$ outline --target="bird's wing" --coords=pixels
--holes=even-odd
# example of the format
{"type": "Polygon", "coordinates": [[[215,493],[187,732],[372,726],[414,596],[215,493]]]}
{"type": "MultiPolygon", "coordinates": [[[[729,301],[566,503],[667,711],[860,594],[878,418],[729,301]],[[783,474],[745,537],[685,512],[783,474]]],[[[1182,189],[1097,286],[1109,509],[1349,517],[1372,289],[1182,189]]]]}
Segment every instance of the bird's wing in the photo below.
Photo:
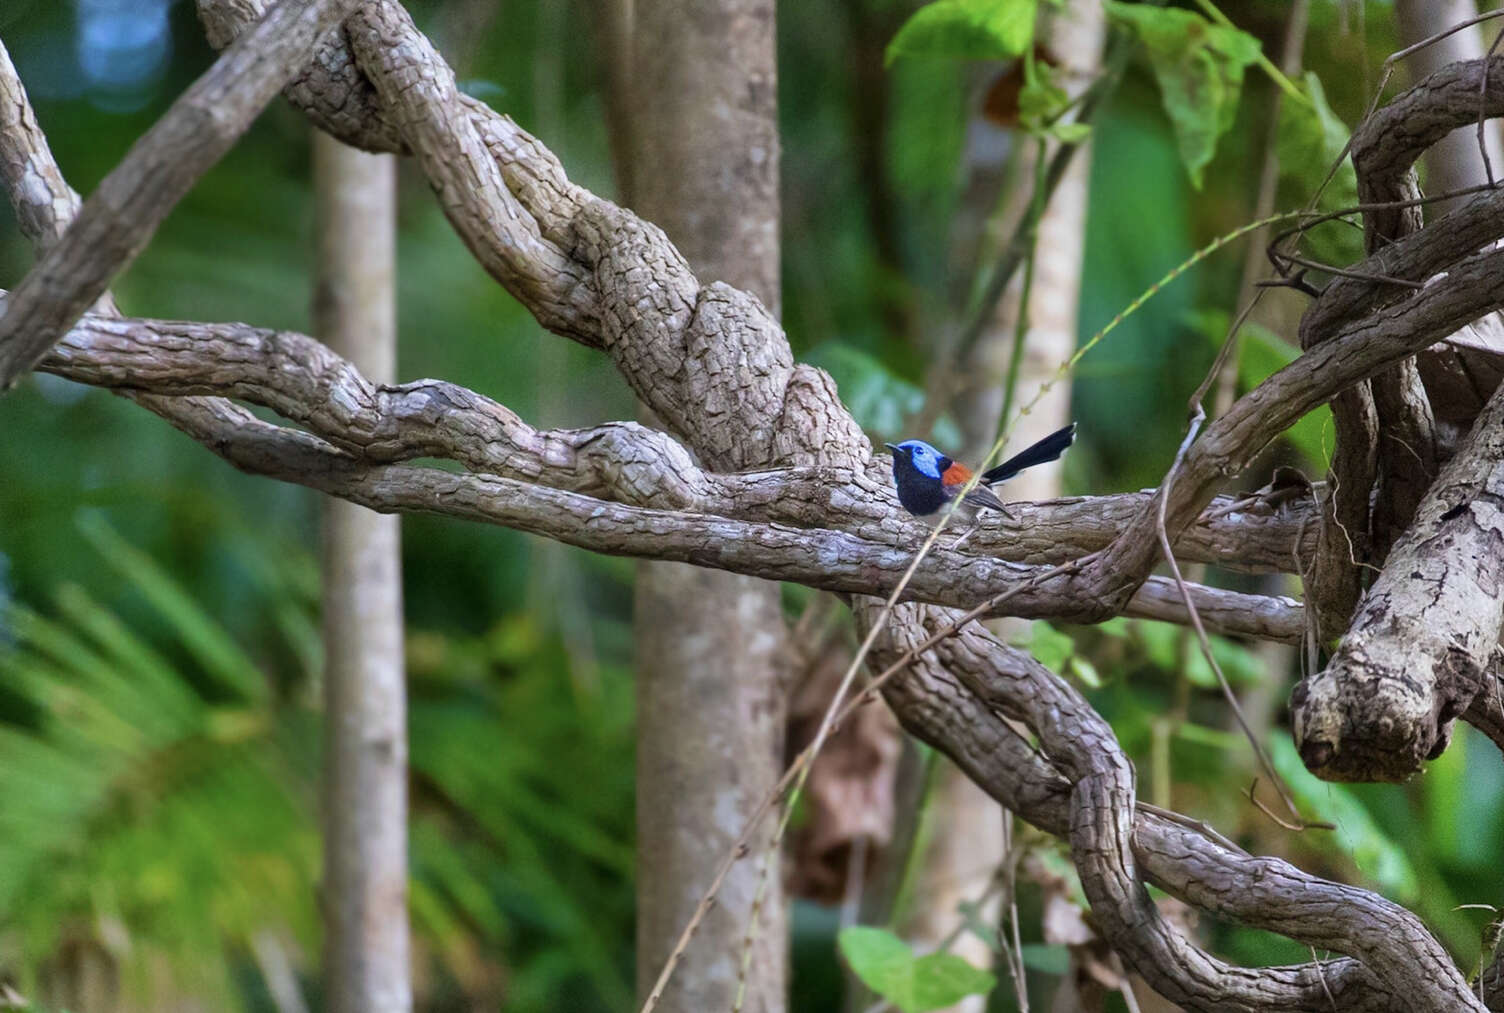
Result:
{"type": "MultiPolygon", "coordinates": [[[[953,498],[973,476],[972,471],[960,463],[952,463],[942,475],[942,482],[948,495],[953,498]]],[[[988,508],[1005,512],[1005,506],[990,490],[985,483],[979,483],[966,495],[965,502],[970,506],[988,508]]]]}
{"type": "Polygon", "coordinates": [[[964,497],[966,503],[976,507],[983,507],[1006,513],[1008,508],[984,485],[980,484],[964,497]]]}

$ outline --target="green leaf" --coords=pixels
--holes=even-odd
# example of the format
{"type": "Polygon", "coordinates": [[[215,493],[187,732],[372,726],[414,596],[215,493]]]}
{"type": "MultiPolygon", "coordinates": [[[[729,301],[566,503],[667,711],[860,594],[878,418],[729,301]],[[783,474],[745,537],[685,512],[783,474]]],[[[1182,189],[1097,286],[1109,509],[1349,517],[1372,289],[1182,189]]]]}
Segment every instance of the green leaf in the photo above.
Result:
{"type": "Polygon", "coordinates": [[[1235,28],[1211,24],[1198,13],[1179,9],[1127,4],[1110,0],[1105,4],[1110,16],[1132,30],[1146,47],[1166,111],[1174,128],[1181,157],[1194,187],[1202,187],[1205,168],[1214,155],[1218,139],[1231,127],[1236,113],[1245,68],[1261,55],[1257,39],[1235,28]]]}
{"type": "Polygon", "coordinates": [[[887,47],[884,63],[889,65],[900,56],[935,56],[959,59],[1004,59],[1019,56],[1033,43],[1037,0],[937,0],[917,10],[900,29],[887,47]]]}
{"type": "MultiPolygon", "coordinates": [[[[1249,390],[1293,361],[1299,355],[1299,350],[1266,328],[1253,324],[1244,324],[1240,343],[1238,371],[1240,386],[1249,390]]],[[[1309,413],[1283,434],[1313,466],[1324,466],[1329,459],[1335,440],[1330,407],[1323,405],[1309,413]]]]}
{"type": "Polygon", "coordinates": [[[1148,621],[1134,621],[1131,627],[1148,660],[1157,668],[1168,673],[1178,672],[1181,665],[1182,636],[1179,628],[1167,623],[1148,621]]]}
{"type": "Polygon", "coordinates": [[[867,986],[906,1013],[923,1013],[954,1004],[967,996],[988,993],[996,983],[993,974],[977,969],[955,954],[935,953],[916,958],[907,944],[887,930],[863,926],[854,926],[840,931],[837,945],[853,971],[867,986]]]}
{"type": "Polygon", "coordinates": [[[1117,616],[1098,624],[1095,628],[1098,633],[1109,637],[1121,639],[1131,637],[1132,633],[1132,621],[1122,616],[1117,616]]]}
{"type": "Polygon", "coordinates": [[[1075,647],[1071,637],[1054,629],[1048,622],[1036,621],[1031,626],[1029,644],[1030,653],[1042,664],[1057,674],[1062,674],[1066,663],[1074,653],[1075,647]]]}
{"type": "Polygon", "coordinates": [[[1387,895],[1403,903],[1413,902],[1418,890],[1419,880],[1406,848],[1384,831],[1352,789],[1346,786],[1317,780],[1305,767],[1289,737],[1277,734],[1270,737],[1269,745],[1272,763],[1304,811],[1318,819],[1329,820],[1338,826],[1330,839],[1333,846],[1346,852],[1357,867],[1387,895]]]}
{"type": "MultiPolygon", "coordinates": [[[[1292,363],[1300,351],[1269,329],[1252,322],[1246,322],[1241,326],[1238,353],[1238,382],[1240,391],[1250,390],[1279,370],[1292,363]]],[[[1306,415],[1283,434],[1312,467],[1324,468],[1330,456],[1334,439],[1330,408],[1323,404],[1306,415]]],[[[1205,310],[1188,315],[1188,324],[1206,337],[1212,349],[1219,348],[1225,338],[1230,319],[1229,313],[1218,310],[1205,310]]]]}
{"type": "MultiPolygon", "coordinates": [[[[1330,107],[1319,79],[1313,72],[1307,72],[1301,85],[1308,103],[1286,101],[1281,103],[1276,146],[1282,182],[1296,189],[1302,203],[1323,183],[1332,164],[1342,155],[1350,134],[1348,127],[1330,107]]],[[[1317,259],[1327,263],[1348,263],[1362,256],[1362,231],[1342,224],[1328,224],[1311,231],[1305,238],[1306,249],[1317,259]]],[[[1343,161],[1321,195],[1319,209],[1330,211],[1358,203],[1356,177],[1351,158],[1343,155],[1343,161]]]]}
{"type": "Polygon", "coordinates": [[[1073,655],[1068,662],[1069,669],[1079,682],[1091,689],[1099,689],[1104,683],[1094,664],[1081,655],[1073,655]]]}
{"type": "MultiPolygon", "coordinates": [[[[853,416],[865,430],[881,435],[884,439],[900,436],[905,419],[922,409],[925,392],[889,370],[882,361],[840,338],[822,342],[806,354],[805,361],[826,370],[837,384],[842,399],[853,416]]],[[[957,444],[962,439],[949,419],[942,419],[935,428],[935,442],[941,446],[957,444]]]]}
{"type": "MultiPolygon", "coordinates": [[[[1321,183],[1331,165],[1343,152],[1350,134],[1348,127],[1330,107],[1319,79],[1314,72],[1307,71],[1303,80],[1303,90],[1310,101],[1306,103],[1287,101],[1281,103],[1276,148],[1282,175],[1308,185],[1311,191],[1321,183]]],[[[1328,189],[1330,193],[1343,195],[1340,206],[1354,203],[1357,195],[1355,175],[1350,157],[1344,157],[1343,163],[1328,189]]]]}

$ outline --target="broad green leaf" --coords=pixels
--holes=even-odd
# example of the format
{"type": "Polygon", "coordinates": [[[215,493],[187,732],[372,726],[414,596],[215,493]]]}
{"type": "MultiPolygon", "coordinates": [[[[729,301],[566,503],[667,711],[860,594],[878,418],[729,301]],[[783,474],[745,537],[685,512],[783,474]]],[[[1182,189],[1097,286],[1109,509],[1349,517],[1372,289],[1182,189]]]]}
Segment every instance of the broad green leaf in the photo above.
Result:
{"type": "MultiPolygon", "coordinates": [[[[1246,321],[1241,328],[1238,355],[1238,382],[1241,391],[1251,390],[1274,373],[1293,362],[1299,350],[1266,327],[1246,321]]],[[[1329,458],[1334,440],[1330,408],[1324,404],[1306,415],[1283,434],[1312,467],[1324,468],[1329,458]]],[[[1225,339],[1230,318],[1227,313],[1219,310],[1206,310],[1187,315],[1189,324],[1205,336],[1213,349],[1218,348],[1225,339]]]]}
{"type": "MultiPolygon", "coordinates": [[[[1273,332],[1257,325],[1245,324],[1241,336],[1238,368],[1240,385],[1247,391],[1294,360],[1300,352],[1273,332]]],[[[1330,408],[1324,405],[1308,413],[1283,434],[1312,465],[1325,466],[1330,456],[1334,439],[1330,408]]]]}
{"type": "Polygon", "coordinates": [[[1126,638],[1132,635],[1132,621],[1122,616],[1117,616],[1098,624],[1095,628],[1098,633],[1113,638],[1126,638]]]}
{"type": "Polygon", "coordinates": [[[1033,43],[1037,0],[936,0],[916,11],[900,29],[886,49],[885,63],[890,64],[900,56],[937,56],[958,59],[1004,59],[1019,56],[1033,43]]]}
{"type": "MultiPolygon", "coordinates": [[[[1235,686],[1253,685],[1263,681],[1263,666],[1256,655],[1241,645],[1216,635],[1209,636],[1213,655],[1230,685],[1235,686]]],[[[1188,640],[1188,652],[1186,662],[1186,677],[1195,686],[1206,689],[1220,688],[1216,676],[1195,638],[1191,636],[1188,640]]]]}
{"type": "Polygon", "coordinates": [[[1054,629],[1050,624],[1044,621],[1036,621],[1031,624],[1030,637],[1028,644],[1030,652],[1041,664],[1058,674],[1063,673],[1066,663],[1074,653],[1075,646],[1071,637],[1054,629]]]}
{"type": "MultiPolygon", "coordinates": [[[[1307,71],[1301,84],[1309,102],[1287,101],[1281,103],[1276,148],[1282,175],[1305,184],[1312,191],[1322,182],[1332,164],[1343,152],[1350,134],[1348,127],[1331,109],[1320,81],[1314,72],[1307,71]]],[[[1357,195],[1355,175],[1350,157],[1344,156],[1342,164],[1328,188],[1328,194],[1340,198],[1340,206],[1354,203],[1357,195]]]]}
{"type": "Polygon", "coordinates": [[[1289,737],[1277,734],[1270,737],[1270,752],[1275,769],[1285,781],[1304,812],[1313,818],[1331,821],[1338,827],[1331,837],[1332,844],[1347,853],[1358,868],[1388,896],[1402,903],[1413,902],[1418,889],[1417,873],[1404,847],[1384,832],[1352,790],[1342,785],[1319,781],[1306,769],[1289,737]]]}
{"type": "MultiPolygon", "coordinates": [[[[1330,107],[1319,78],[1308,70],[1301,87],[1309,102],[1285,101],[1281,103],[1276,148],[1282,180],[1297,190],[1302,201],[1314,194],[1339,156],[1344,159],[1322,193],[1319,205],[1322,210],[1333,210],[1358,204],[1356,177],[1350,156],[1342,156],[1351,131],[1330,107]]],[[[1305,237],[1306,248],[1319,260],[1330,263],[1348,263],[1362,256],[1362,232],[1342,224],[1330,223],[1313,230],[1305,237]]]]}
{"type": "Polygon", "coordinates": [[[1050,125],[1046,131],[1048,135],[1066,144],[1079,144],[1085,141],[1091,134],[1091,124],[1076,122],[1061,122],[1050,125]]]}
{"type": "Polygon", "coordinates": [[[1032,132],[1037,132],[1063,113],[1070,101],[1070,96],[1055,80],[1056,76],[1052,67],[1042,61],[1037,61],[1033,79],[1026,82],[1019,92],[1018,102],[1020,122],[1032,132]]]}
{"type": "Polygon", "coordinates": [[[1174,129],[1181,157],[1194,187],[1202,187],[1205,168],[1214,155],[1218,139],[1231,127],[1236,114],[1245,68],[1259,57],[1261,47],[1255,38],[1235,28],[1211,24],[1198,13],[1180,9],[1127,4],[1110,0],[1105,5],[1111,17],[1131,29],[1146,47],[1165,109],[1174,129]]]}
{"type": "Polygon", "coordinates": [[[1130,627],[1135,639],[1143,649],[1148,660],[1161,671],[1173,673],[1179,670],[1182,656],[1182,637],[1180,628],[1167,623],[1147,621],[1134,621],[1130,627]]]}
{"type": "Polygon", "coordinates": [[[916,958],[907,944],[887,930],[864,926],[854,926],[840,931],[837,944],[853,971],[867,986],[906,1013],[922,1013],[954,1004],[967,996],[988,993],[996,985],[994,976],[973,966],[955,954],[935,953],[916,958]]]}
{"type": "MultiPolygon", "coordinates": [[[[886,438],[901,437],[904,420],[921,410],[925,397],[924,391],[889,370],[880,360],[841,340],[830,340],[817,345],[805,357],[806,362],[826,370],[836,382],[842,399],[858,423],[866,430],[886,438]]],[[[934,439],[939,447],[961,443],[960,433],[949,419],[943,419],[935,426],[934,439]]]]}
{"type": "MultiPolygon", "coordinates": [[[[1212,669],[1195,638],[1186,628],[1167,623],[1143,620],[1133,620],[1130,628],[1149,661],[1160,670],[1170,673],[1182,672],[1192,685],[1202,689],[1218,689],[1219,685],[1212,669]]],[[[1262,664],[1251,651],[1225,638],[1213,635],[1210,639],[1213,654],[1231,685],[1251,685],[1263,679],[1262,664]]]]}
{"type": "Polygon", "coordinates": [[[1103,685],[1103,681],[1095,665],[1086,658],[1080,655],[1072,655],[1068,662],[1068,666],[1070,671],[1080,683],[1091,689],[1098,689],[1103,685]]]}
{"type": "Polygon", "coordinates": [[[1461,863],[1461,845],[1464,835],[1470,827],[1490,822],[1481,820],[1459,820],[1457,814],[1469,811],[1467,785],[1469,737],[1464,731],[1464,726],[1459,725],[1451,745],[1438,757],[1427,765],[1423,786],[1423,802],[1427,816],[1426,822],[1431,852],[1439,861],[1456,865],[1461,863]]]}
{"type": "Polygon", "coordinates": [[[1057,82],[1057,70],[1049,64],[1041,61],[1036,64],[1032,77],[1019,91],[1019,122],[1030,135],[1053,137],[1065,143],[1080,143],[1088,137],[1091,131],[1090,124],[1060,121],[1070,104],[1072,98],[1057,82]]]}
{"type": "Polygon", "coordinates": [[[985,995],[996,985],[996,979],[991,973],[978,969],[959,956],[951,953],[932,953],[915,961],[912,977],[912,993],[907,1001],[897,1000],[895,1004],[907,1013],[919,1013],[951,1006],[970,995],[985,995]]]}

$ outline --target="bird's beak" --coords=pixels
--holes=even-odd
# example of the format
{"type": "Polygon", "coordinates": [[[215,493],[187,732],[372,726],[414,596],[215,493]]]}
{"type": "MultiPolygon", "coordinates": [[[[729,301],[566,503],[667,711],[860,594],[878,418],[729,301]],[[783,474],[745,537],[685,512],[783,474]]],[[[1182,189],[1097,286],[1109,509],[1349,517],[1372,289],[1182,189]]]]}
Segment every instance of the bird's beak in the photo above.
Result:
{"type": "Polygon", "coordinates": [[[901,452],[901,448],[893,444],[889,443],[886,443],[883,445],[891,451],[896,455],[901,452]]]}

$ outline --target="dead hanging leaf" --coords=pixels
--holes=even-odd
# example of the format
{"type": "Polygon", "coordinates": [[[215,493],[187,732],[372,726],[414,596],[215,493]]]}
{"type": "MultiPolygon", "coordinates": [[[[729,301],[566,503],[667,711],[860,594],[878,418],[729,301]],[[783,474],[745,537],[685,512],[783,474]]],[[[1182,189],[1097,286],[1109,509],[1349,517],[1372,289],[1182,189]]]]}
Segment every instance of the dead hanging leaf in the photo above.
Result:
{"type": "MultiPolygon", "coordinates": [[[[1132,987],[1121,961],[1094,929],[1074,867],[1057,851],[1046,848],[1030,849],[1020,863],[1020,878],[1038,886],[1042,895],[1041,931],[1046,944],[1066,946],[1070,955],[1070,967],[1061,986],[1078,1010],[1105,1010],[1106,994],[1132,987]]],[[[1193,934],[1196,922],[1196,911],[1177,899],[1167,896],[1156,899],[1156,905],[1164,919],[1188,937],[1193,934]]]]}
{"type": "MultiPolygon", "coordinates": [[[[984,118],[1000,126],[1013,128],[1020,125],[1021,113],[1021,97],[1027,83],[1024,59],[1012,60],[990,83],[983,97],[981,113],[984,118]]],[[[1042,45],[1036,44],[1034,51],[1036,63],[1053,68],[1058,66],[1058,60],[1042,45]]]]}
{"type": "MultiPolygon", "coordinates": [[[[902,733],[886,707],[876,704],[859,708],[846,723],[831,733],[810,771],[804,794],[805,818],[795,836],[787,886],[795,895],[830,904],[843,899],[854,849],[860,840],[864,881],[875,866],[882,849],[891,841],[894,816],[893,793],[902,733]]],[[[812,740],[850,661],[850,650],[839,635],[796,639],[795,673],[800,673],[790,703],[786,754],[792,758],[812,740]]]]}
{"type": "Polygon", "coordinates": [[[1058,861],[1059,855],[1051,850],[1032,849],[1021,862],[1020,871],[1023,879],[1039,886],[1042,897],[1041,926],[1044,942],[1054,945],[1082,946],[1096,939],[1096,934],[1087,921],[1079,884],[1071,865],[1058,861]]]}
{"type": "Polygon", "coordinates": [[[1047,894],[1045,900],[1041,918],[1043,936],[1046,943],[1073,946],[1083,945],[1095,938],[1095,934],[1086,921],[1082,909],[1061,894],[1047,894]]]}

